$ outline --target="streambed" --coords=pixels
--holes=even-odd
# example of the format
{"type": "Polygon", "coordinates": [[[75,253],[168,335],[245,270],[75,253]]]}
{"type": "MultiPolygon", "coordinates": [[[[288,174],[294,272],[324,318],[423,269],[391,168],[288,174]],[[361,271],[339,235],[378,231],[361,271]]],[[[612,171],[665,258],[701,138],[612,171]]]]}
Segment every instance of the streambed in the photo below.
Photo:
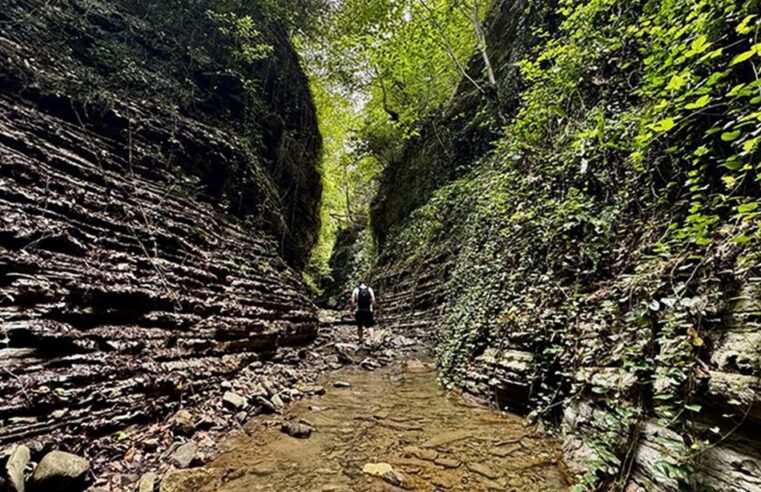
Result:
{"type": "Polygon", "coordinates": [[[559,442],[536,431],[520,416],[498,412],[471,403],[457,395],[447,393],[436,381],[436,373],[427,365],[413,359],[405,364],[370,372],[359,369],[345,370],[330,374],[323,382],[326,392],[323,397],[296,402],[283,416],[260,416],[250,421],[243,432],[224,443],[225,452],[204,467],[178,472],[162,481],[162,491],[302,491],[460,490],[564,491],[568,488],[559,461],[559,442]],[[310,426],[314,430],[309,438],[294,438],[280,431],[284,421],[310,426]]]}

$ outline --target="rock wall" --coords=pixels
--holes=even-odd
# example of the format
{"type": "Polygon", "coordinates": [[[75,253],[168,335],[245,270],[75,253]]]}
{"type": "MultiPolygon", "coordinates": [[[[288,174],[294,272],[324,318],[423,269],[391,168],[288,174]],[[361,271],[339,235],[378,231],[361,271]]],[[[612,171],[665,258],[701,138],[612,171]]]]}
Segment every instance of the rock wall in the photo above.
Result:
{"type": "MultiPolygon", "coordinates": [[[[545,420],[563,432],[566,463],[586,489],[639,490],[758,490],[761,485],[760,406],[761,355],[757,218],[738,219],[738,209],[757,210],[758,177],[738,189],[731,207],[721,202],[729,168],[715,160],[698,168],[688,157],[707,151],[730,157],[734,151],[712,126],[733,125],[733,114],[683,114],[685,125],[675,138],[652,144],[636,130],[659,127],[640,115],[662,114],[665,97],[650,102],[647,83],[666,85],[674,57],[661,59],[652,37],[628,37],[660,22],[688,34],[693,26],[689,7],[611,1],[604,4],[573,2],[561,9],[552,2],[498,4],[491,20],[490,52],[498,64],[499,88],[512,86],[515,96],[476,94],[464,81],[453,101],[450,120],[427,122],[419,139],[410,143],[403,158],[385,171],[371,220],[381,246],[373,277],[388,319],[396,328],[421,327],[436,340],[440,367],[447,383],[499,406],[545,420]],[[725,227],[702,237],[689,226],[699,215],[700,209],[725,227]],[[518,57],[533,61],[522,71],[507,70],[504,64],[518,57]],[[507,122],[503,134],[487,123],[488,119],[507,122]],[[437,137],[449,133],[457,138],[437,142],[437,137]],[[534,29],[544,29],[544,37],[533,37],[534,29]],[[708,212],[699,207],[706,198],[708,212]]],[[[716,98],[754,78],[733,60],[749,41],[737,41],[746,12],[737,2],[726,12],[705,6],[707,39],[726,47],[694,72],[696,90],[717,71],[728,77],[716,98]]],[[[752,103],[735,101],[739,111],[752,113],[752,103]]],[[[697,34],[673,46],[696,46],[697,34]]],[[[759,155],[751,142],[746,156],[759,155]]],[[[701,96],[690,92],[680,101],[701,96]]]]}
{"type": "Polygon", "coordinates": [[[35,442],[33,450],[52,443],[76,452],[88,447],[91,438],[174,412],[189,394],[203,394],[251,363],[272,356],[279,347],[307,343],[316,336],[317,316],[296,268],[303,263],[317,235],[320,186],[315,165],[320,146],[314,107],[298,59],[280,26],[258,20],[264,41],[272,48],[265,59],[226,65],[232,47],[206,15],[204,5],[169,5],[165,2],[110,2],[9,0],[0,7],[0,228],[0,446],[16,442],[35,442]]]}

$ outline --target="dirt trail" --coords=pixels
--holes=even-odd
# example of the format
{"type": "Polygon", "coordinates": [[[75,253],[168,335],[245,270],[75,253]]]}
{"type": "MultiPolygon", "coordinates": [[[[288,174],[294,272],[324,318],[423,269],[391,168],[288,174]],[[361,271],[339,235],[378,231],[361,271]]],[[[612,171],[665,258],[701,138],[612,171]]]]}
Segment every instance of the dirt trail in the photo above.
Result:
{"type": "Polygon", "coordinates": [[[334,491],[385,490],[509,490],[553,492],[568,489],[558,462],[559,446],[556,441],[538,433],[519,416],[499,413],[470,403],[458,396],[447,394],[436,381],[436,376],[430,366],[411,358],[405,363],[370,372],[354,367],[332,373],[322,381],[327,393],[320,398],[298,401],[281,416],[256,417],[246,425],[245,432],[227,441],[220,456],[204,467],[180,471],[164,479],[161,490],[167,492],[186,490],[207,491],[298,490],[334,491]],[[294,438],[280,428],[288,422],[314,428],[309,438],[294,438]]]}

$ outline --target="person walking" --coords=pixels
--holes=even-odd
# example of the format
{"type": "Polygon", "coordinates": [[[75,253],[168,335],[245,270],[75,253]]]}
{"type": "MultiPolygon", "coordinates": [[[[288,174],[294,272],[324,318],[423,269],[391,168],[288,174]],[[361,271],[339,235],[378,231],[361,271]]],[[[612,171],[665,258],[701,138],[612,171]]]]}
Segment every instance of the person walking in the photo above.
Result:
{"type": "Polygon", "coordinates": [[[357,324],[357,331],[359,343],[363,343],[363,330],[366,326],[370,339],[374,336],[373,327],[375,324],[374,315],[374,311],[378,308],[379,304],[372,288],[368,286],[366,282],[361,281],[358,286],[353,292],[351,297],[349,311],[354,314],[354,317],[357,324]]]}

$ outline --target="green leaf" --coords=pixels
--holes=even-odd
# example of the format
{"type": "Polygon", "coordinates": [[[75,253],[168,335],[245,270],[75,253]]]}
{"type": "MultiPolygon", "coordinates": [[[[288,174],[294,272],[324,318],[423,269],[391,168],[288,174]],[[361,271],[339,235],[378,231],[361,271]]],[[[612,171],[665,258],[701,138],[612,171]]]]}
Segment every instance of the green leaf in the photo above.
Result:
{"type": "Polygon", "coordinates": [[[655,131],[660,132],[668,132],[676,126],[676,121],[674,117],[670,117],[659,121],[656,123],[649,126],[649,128],[655,131]]]}
{"type": "Polygon", "coordinates": [[[729,66],[733,66],[748,60],[756,54],[756,50],[752,49],[745,52],[735,56],[730,62],[729,66]]]}
{"type": "Polygon", "coordinates": [[[712,44],[707,42],[707,36],[703,35],[697,38],[691,43],[690,50],[687,54],[687,56],[693,56],[697,54],[700,54],[706,51],[712,44]]]}
{"type": "Polygon", "coordinates": [[[684,409],[694,412],[700,412],[701,408],[702,408],[701,405],[696,404],[692,404],[690,405],[685,405],[684,409]]]}
{"type": "Polygon", "coordinates": [[[759,206],[759,202],[750,202],[752,203],[747,203],[739,205],[737,209],[740,214],[746,214],[755,211],[759,206]]]}
{"type": "Polygon", "coordinates": [[[746,35],[752,32],[753,27],[749,24],[757,15],[747,15],[742,21],[736,28],[736,32],[740,34],[746,35]]]}
{"type": "MultiPolygon", "coordinates": [[[[672,77],[667,86],[665,90],[673,91],[677,91],[684,87],[687,83],[687,78],[686,74],[677,74],[672,77]]],[[[756,52],[752,52],[753,55],[756,52]]]]}
{"type": "Polygon", "coordinates": [[[721,139],[726,142],[731,142],[737,140],[741,134],[741,130],[736,130],[729,132],[725,132],[721,134],[721,139]]]}
{"type": "Polygon", "coordinates": [[[708,148],[706,146],[702,146],[695,150],[693,154],[698,157],[702,157],[710,152],[708,148]]]}
{"type": "Polygon", "coordinates": [[[689,110],[699,109],[704,107],[710,103],[711,99],[710,95],[704,95],[697,100],[684,106],[689,110]]]}

